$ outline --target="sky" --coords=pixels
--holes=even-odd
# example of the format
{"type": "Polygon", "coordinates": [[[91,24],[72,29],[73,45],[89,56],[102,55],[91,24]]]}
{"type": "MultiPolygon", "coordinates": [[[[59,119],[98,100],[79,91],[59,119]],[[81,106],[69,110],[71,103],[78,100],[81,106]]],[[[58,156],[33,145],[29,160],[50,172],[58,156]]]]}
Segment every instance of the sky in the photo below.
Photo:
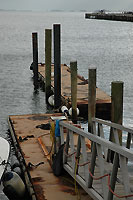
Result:
{"type": "Polygon", "coordinates": [[[123,10],[133,11],[133,0],[0,0],[0,9],[4,9],[9,10],[7,9],[14,10],[33,10],[37,11],[42,10],[42,11],[59,10],[72,11],[70,10],[77,11],[82,10],[93,11],[97,10],[104,9],[112,11],[125,11],[123,10]]]}

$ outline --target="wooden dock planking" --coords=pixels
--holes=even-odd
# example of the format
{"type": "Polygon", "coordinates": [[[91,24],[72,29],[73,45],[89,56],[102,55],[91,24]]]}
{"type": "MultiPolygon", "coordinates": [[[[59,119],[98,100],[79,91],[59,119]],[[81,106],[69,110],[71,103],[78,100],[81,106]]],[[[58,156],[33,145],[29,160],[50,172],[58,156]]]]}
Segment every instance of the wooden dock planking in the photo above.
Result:
{"type": "MultiPolygon", "coordinates": [[[[96,88],[96,116],[103,119],[110,119],[111,107],[111,97],[99,88],[96,88]]],[[[88,97],[88,85],[87,80],[85,80],[83,76],[78,75],[77,82],[77,104],[80,109],[81,115],[84,113],[85,110],[86,114],[87,115],[88,97]]],[[[70,106],[71,104],[71,78],[70,69],[67,65],[63,64],[61,66],[61,92],[62,98],[63,96],[65,100],[69,105],[70,106]]],[[[38,71],[40,76],[43,80],[45,83],[45,64],[39,64],[38,67],[38,71]]],[[[51,78],[51,82],[53,88],[54,86],[54,76],[52,76],[51,78]]],[[[52,74],[54,73],[54,65],[52,65],[51,70],[52,74]]]]}
{"type": "MultiPolygon", "coordinates": [[[[22,138],[28,135],[34,135],[34,137],[27,140],[23,142],[19,142],[19,145],[23,153],[23,157],[27,167],[29,162],[36,164],[40,162],[44,162],[45,163],[29,171],[33,186],[35,192],[38,200],[45,199],[50,200],[54,198],[60,200],[65,199],[65,200],[69,199],[73,199],[77,198],[75,192],[74,184],[72,184],[73,180],[69,175],[69,177],[63,176],[59,178],[54,176],[50,165],[50,160],[44,154],[41,147],[38,142],[38,137],[41,136],[43,142],[46,148],[48,148],[46,154],[51,147],[51,142],[49,132],[49,130],[44,130],[35,126],[48,123],[52,120],[50,118],[51,114],[36,114],[34,115],[30,115],[10,116],[9,118],[14,130],[15,135],[16,135],[18,139],[21,135],[22,138]],[[56,197],[54,196],[56,192],[56,197]]],[[[102,196],[103,194],[101,180],[93,180],[92,188],[98,193],[102,196]]],[[[119,195],[125,195],[123,185],[117,182],[115,189],[115,193],[119,195]]],[[[94,175],[96,177],[101,177],[100,173],[98,159],[96,159],[96,163],[94,175]]],[[[112,164],[104,161],[105,169],[105,174],[112,171],[112,164]]],[[[79,190],[82,198],[86,200],[91,199],[87,193],[81,188],[79,190]]],[[[79,175],[85,178],[83,168],[79,166],[79,175]]],[[[87,150],[87,158],[89,162],[91,159],[91,152],[87,150]]],[[[122,177],[121,168],[118,171],[118,177],[122,177]]],[[[77,135],[75,134],[74,144],[78,143],[77,142],[77,135]]],[[[133,176],[130,176],[130,185],[133,181],[133,176]]],[[[68,159],[71,166],[72,160],[71,162],[72,156],[68,159]]],[[[117,200],[120,198],[115,197],[113,199],[117,200]]],[[[80,163],[84,163],[81,158],[80,163]]],[[[56,116],[61,114],[52,114],[56,116]]],[[[106,181],[107,183],[107,177],[105,177],[106,181]]],[[[82,158],[82,154],[81,157],[82,158]]]]}
{"type": "MultiPolygon", "coordinates": [[[[38,142],[38,137],[45,134],[49,133],[49,130],[45,130],[38,128],[36,128],[36,126],[49,123],[51,120],[50,118],[51,114],[36,114],[34,115],[26,115],[10,116],[9,118],[14,130],[15,136],[16,134],[17,140],[21,135],[22,139],[28,135],[34,135],[34,137],[27,140],[23,142],[19,142],[19,145],[23,153],[23,157],[27,167],[29,162],[36,164],[40,162],[44,162],[44,164],[38,166],[38,167],[31,170],[28,170],[31,178],[34,190],[38,200],[45,199],[49,200],[54,199],[63,200],[61,199],[70,200],[75,200],[76,197],[74,184],[71,182],[75,183],[71,177],[63,176],[59,178],[54,176],[51,167],[47,158],[44,154],[38,142]]],[[[79,190],[81,197],[82,198],[86,200],[91,199],[87,193],[81,188],[79,188],[79,190]]],[[[48,135],[41,137],[43,138],[43,142],[49,146],[51,145],[50,137],[48,135]]],[[[55,115],[61,115],[59,114],[52,114],[55,115]]]]}

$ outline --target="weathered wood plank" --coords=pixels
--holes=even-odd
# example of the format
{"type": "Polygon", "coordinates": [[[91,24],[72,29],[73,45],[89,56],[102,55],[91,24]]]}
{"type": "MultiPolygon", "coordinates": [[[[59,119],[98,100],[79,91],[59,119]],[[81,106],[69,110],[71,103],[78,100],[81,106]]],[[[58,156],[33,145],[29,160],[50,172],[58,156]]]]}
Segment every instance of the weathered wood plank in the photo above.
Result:
{"type": "Polygon", "coordinates": [[[133,134],[133,129],[126,127],[122,125],[111,122],[96,118],[93,118],[93,121],[98,123],[113,127],[114,128],[122,130],[130,133],[133,134]]]}

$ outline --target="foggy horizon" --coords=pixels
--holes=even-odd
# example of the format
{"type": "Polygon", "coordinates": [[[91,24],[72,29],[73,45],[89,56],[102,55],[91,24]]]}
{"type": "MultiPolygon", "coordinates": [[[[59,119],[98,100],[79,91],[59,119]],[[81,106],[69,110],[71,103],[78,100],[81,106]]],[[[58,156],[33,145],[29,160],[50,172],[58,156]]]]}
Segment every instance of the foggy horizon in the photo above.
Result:
{"type": "Polygon", "coordinates": [[[131,0],[93,0],[93,2],[90,0],[66,0],[68,1],[62,0],[22,0],[24,1],[18,0],[0,0],[0,10],[6,10],[33,11],[89,11],[87,12],[92,11],[100,10],[104,9],[108,11],[132,11],[133,9],[133,1],[131,0]]]}

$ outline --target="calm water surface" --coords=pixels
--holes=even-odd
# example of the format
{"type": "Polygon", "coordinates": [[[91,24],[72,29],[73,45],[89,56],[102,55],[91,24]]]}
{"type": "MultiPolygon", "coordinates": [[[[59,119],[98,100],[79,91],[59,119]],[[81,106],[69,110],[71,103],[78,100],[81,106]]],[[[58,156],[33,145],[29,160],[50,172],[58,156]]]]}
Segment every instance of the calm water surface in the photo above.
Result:
{"type": "MultiPolygon", "coordinates": [[[[31,36],[32,32],[38,32],[39,40],[39,62],[44,62],[44,29],[52,27],[54,23],[61,23],[62,42],[62,63],[70,64],[70,61],[77,60],[78,64],[78,73],[88,79],[88,68],[94,65],[97,69],[97,86],[101,88],[110,95],[111,81],[124,81],[124,124],[133,127],[133,69],[133,23],[109,21],[85,20],[84,17],[84,13],[77,13],[73,12],[69,13],[58,12],[60,13],[52,12],[47,13],[31,12],[0,12],[0,135],[7,138],[7,129],[8,131],[7,119],[9,115],[33,113],[43,113],[47,111],[44,94],[40,89],[36,94],[32,82],[32,72],[28,69],[32,61],[32,51],[31,36]]],[[[6,197],[0,192],[0,199],[4,200],[6,197]]]]}

